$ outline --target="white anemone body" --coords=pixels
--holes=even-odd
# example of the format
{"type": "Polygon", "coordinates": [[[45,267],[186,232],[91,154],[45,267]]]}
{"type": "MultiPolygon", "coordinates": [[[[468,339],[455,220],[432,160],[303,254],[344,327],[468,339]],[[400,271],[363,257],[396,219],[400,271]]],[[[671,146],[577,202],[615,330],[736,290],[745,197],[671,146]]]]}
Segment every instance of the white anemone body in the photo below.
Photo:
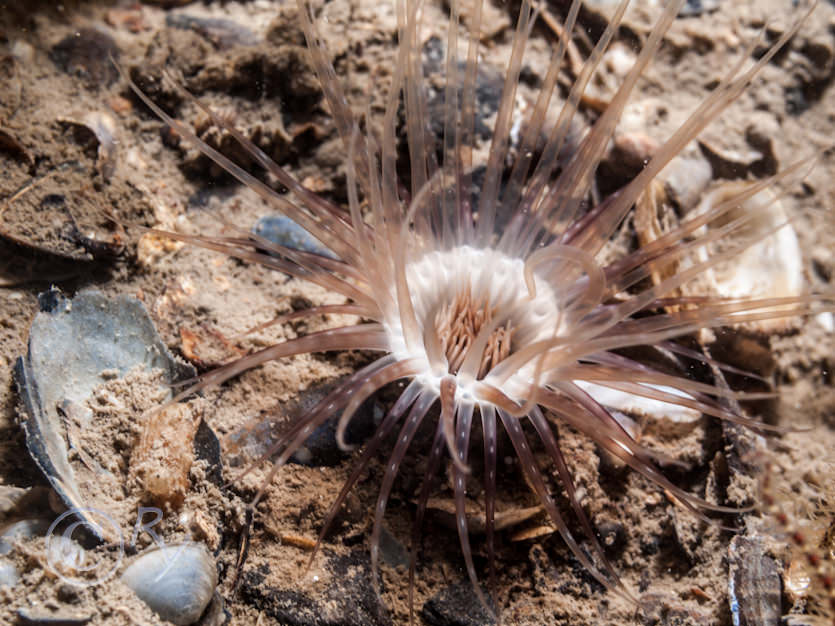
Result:
{"type": "MultiPolygon", "coordinates": [[[[513,330],[512,344],[525,345],[557,336],[560,331],[561,309],[555,290],[545,278],[532,272],[533,292],[527,286],[525,274],[525,261],[493,249],[463,245],[444,251],[432,251],[424,254],[406,265],[405,272],[411,301],[421,338],[436,331],[436,314],[462,294],[469,292],[473,301],[482,303],[493,312],[496,325],[510,324],[513,330]]],[[[473,385],[477,377],[476,367],[471,366],[456,372],[450,371],[448,361],[431,357],[424,341],[409,342],[403,331],[402,312],[396,307],[386,315],[385,327],[390,340],[392,353],[400,360],[415,359],[424,364],[423,370],[415,376],[426,388],[438,391],[441,379],[451,373],[456,379],[456,399],[484,402],[473,385]]],[[[508,377],[500,387],[509,398],[522,399],[534,381],[535,363],[528,363],[508,377]]],[[[392,293],[392,302],[397,302],[396,294],[392,293]]]]}

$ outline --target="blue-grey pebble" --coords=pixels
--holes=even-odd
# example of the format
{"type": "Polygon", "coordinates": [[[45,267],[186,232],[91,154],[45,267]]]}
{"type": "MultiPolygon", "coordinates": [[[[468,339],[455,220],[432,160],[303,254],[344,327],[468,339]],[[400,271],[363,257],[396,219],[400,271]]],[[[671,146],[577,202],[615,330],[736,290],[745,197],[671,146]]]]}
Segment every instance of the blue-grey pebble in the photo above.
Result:
{"type": "Polygon", "coordinates": [[[188,625],[197,621],[210,601],[217,585],[217,573],[214,561],[202,544],[186,543],[151,550],[140,555],[126,568],[121,577],[122,581],[160,617],[177,625],[188,625]]]}
{"type": "Polygon", "coordinates": [[[252,229],[253,233],[279,245],[316,254],[334,259],[338,258],[335,254],[311,234],[288,217],[281,215],[268,215],[257,220],[252,229]]]}

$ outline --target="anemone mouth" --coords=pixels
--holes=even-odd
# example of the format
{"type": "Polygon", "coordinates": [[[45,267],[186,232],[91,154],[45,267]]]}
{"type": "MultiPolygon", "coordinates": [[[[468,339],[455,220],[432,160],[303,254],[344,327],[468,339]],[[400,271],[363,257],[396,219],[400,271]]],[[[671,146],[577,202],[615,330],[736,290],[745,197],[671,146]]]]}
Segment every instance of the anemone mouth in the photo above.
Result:
{"type": "MultiPolygon", "coordinates": [[[[425,254],[405,267],[416,318],[423,340],[416,346],[410,346],[400,332],[400,322],[395,318],[389,325],[393,345],[401,347],[413,357],[424,359],[432,373],[430,379],[452,374],[464,388],[467,382],[484,379],[494,367],[511,355],[517,347],[555,336],[560,332],[561,306],[556,292],[545,278],[535,273],[527,272],[525,261],[490,248],[479,248],[463,245],[444,251],[435,251],[425,254]]],[[[515,376],[524,377],[529,374],[520,370],[515,376]]]]}
{"type": "Polygon", "coordinates": [[[448,364],[448,370],[452,375],[459,373],[467,354],[483,329],[491,328],[477,370],[476,379],[481,380],[491,368],[509,355],[512,350],[513,321],[509,319],[505,322],[496,326],[494,321],[498,308],[485,299],[479,299],[473,296],[471,286],[467,285],[464,290],[456,294],[437,313],[434,320],[427,320],[428,324],[433,324],[448,364]]]}

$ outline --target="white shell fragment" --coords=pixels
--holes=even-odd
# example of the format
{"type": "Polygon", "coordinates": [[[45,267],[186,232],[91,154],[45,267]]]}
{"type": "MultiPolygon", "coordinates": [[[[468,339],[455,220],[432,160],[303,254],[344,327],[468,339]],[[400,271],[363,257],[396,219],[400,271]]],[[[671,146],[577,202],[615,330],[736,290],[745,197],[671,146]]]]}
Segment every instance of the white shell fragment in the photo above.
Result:
{"type": "Polygon", "coordinates": [[[16,542],[21,541],[44,534],[49,526],[49,521],[42,519],[24,519],[0,528],[0,555],[6,555],[12,552],[16,542]]]}
{"type": "MultiPolygon", "coordinates": [[[[798,296],[804,285],[802,257],[798,238],[779,199],[771,191],[765,190],[757,193],[712,223],[706,228],[720,228],[743,216],[754,216],[749,223],[718,244],[701,248],[699,254],[700,260],[704,260],[746,240],[760,239],[742,252],[715,266],[705,273],[709,288],[716,295],[729,298],[766,298],[798,296]]],[[[730,201],[748,187],[750,183],[735,182],[724,184],[707,194],[696,211],[701,214],[724,202],[730,201]]],[[[747,323],[751,329],[766,333],[786,330],[791,322],[790,317],[747,323]]]]}
{"type": "Polygon", "coordinates": [[[192,543],[167,546],[140,554],[122,574],[121,579],[142,600],[163,619],[178,625],[188,625],[197,621],[211,600],[217,584],[217,573],[214,561],[203,545],[192,543]]]}
{"type": "Polygon", "coordinates": [[[117,161],[117,147],[118,143],[117,126],[113,117],[107,113],[99,111],[92,111],[85,114],[81,119],[67,118],[59,118],[58,122],[85,128],[94,135],[98,144],[97,155],[97,168],[105,180],[109,180],[115,172],[117,161]]]}
{"type": "MultiPolygon", "coordinates": [[[[630,415],[645,416],[654,419],[666,419],[679,423],[691,423],[700,420],[702,415],[699,411],[663,401],[638,396],[585,381],[575,380],[574,383],[589,394],[599,403],[605,407],[630,415]]],[[[692,401],[694,398],[677,389],[671,387],[656,385],[645,385],[649,388],[687,399],[692,401]]]]}

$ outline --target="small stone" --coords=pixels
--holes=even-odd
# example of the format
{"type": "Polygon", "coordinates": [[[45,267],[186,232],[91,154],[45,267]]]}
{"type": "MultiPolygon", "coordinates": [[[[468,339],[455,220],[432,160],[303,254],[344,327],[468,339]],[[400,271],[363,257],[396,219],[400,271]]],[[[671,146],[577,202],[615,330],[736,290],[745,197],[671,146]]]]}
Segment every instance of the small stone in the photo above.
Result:
{"type": "Polygon", "coordinates": [[[53,47],[50,52],[50,57],[57,66],[66,73],[82,77],[90,86],[111,85],[120,75],[110,59],[118,59],[120,51],[116,43],[108,34],[93,28],[82,28],[66,37],[53,47]]]}
{"type": "Polygon", "coordinates": [[[166,15],[166,26],[182,30],[188,30],[196,32],[208,40],[219,49],[226,49],[237,45],[252,46],[258,44],[258,39],[254,33],[245,27],[231,20],[220,18],[212,18],[180,13],[174,13],[166,15]]]}
{"type": "Polygon", "coordinates": [[[282,215],[271,215],[260,218],[253,227],[253,233],[278,245],[302,251],[309,252],[330,258],[337,258],[332,252],[317,239],[291,219],[282,215]]]}
{"type": "Polygon", "coordinates": [[[688,148],[671,160],[661,173],[659,178],[664,184],[671,199],[686,212],[696,206],[705,190],[708,186],[713,176],[713,172],[710,164],[704,156],[697,150],[693,150],[688,148]]]}
{"type": "Polygon", "coordinates": [[[384,562],[393,567],[407,567],[409,563],[409,550],[384,526],[382,525],[379,545],[381,557],[384,562]]]}
{"type": "Polygon", "coordinates": [[[122,574],[121,580],[161,618],[179,625],[192,624],[197,621],[213,597],[218,582],[215,562],[201,544],[182,544],[168,546],[141,554],[122,574]]]}
{"type": "Polygon", "coordinates": [[[366,550],[360,549],[345,555],[331,558],[327,566],[332,575],[328,584],[312,584],[309,576],[305,581],[303,593],[297,584],[285,589],[270,587],[267,581],[270,572],[267,565],[246,571],[243,576],[240,591],[242,601],[271,617],[278,623],[300,626],[391,626],[392,621],[371,583],[370,561],[366,550]]]}
{"type": "Polygon", "coordinates": [[[79,589],[75,586],[68,584],[63,584],[58,587],[56,594],[58,599],[63,603],[72,604],[78,603],[80,599],[79,593],[79,589]]]}
{"type": "Polygon", "coordinates": [[[720,0],[687,0],[679,12],[679,16],[683,17],[698,16],[705,12],[712,12],[717,10],[720,5],[720,0]]]}
{"type": "Polygon", "coordinates": [[[422,608],[421,615],[429,626],[482,626],[495,623],[495,619],[488,609],[482,605],[473,590],[469,582],[448,586],[429,599],[422,608]]]}

